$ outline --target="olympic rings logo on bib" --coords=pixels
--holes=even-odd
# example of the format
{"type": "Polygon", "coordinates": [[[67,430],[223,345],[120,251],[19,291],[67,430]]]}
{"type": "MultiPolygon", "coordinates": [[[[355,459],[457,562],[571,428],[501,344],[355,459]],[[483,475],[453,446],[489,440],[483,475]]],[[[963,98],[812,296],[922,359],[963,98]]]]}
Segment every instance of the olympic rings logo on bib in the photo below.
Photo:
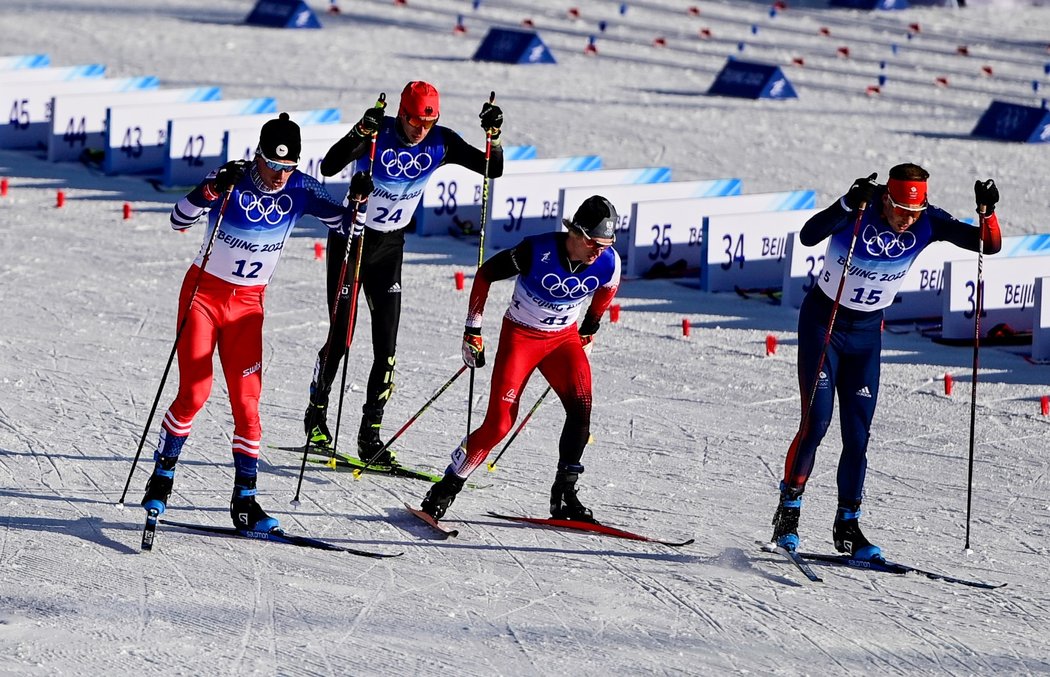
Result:
{"type": "Polygon", "coordinates": [[[897,234],[886,231],[880,233],[873,225],[868,225],[865,229],[862,239],[867,248],[868,253],[874,256],[885,256],[892,259],[899,258],[916,245],[917,240],[914,233],[907,231],[897,234]]]}
{"type": "Polygon", "coordinates": [[[575,276],[562,278],[553,273],[549,273],[542,278],[541,283],[544,289],[554,298],[560,299],[565,298],[579,299],[595,291],[600,283],[596,276],[589,276],[581,280],[575,276]]]}
{"type": "Polygon", "coordinates": [[[409,179],[416,179],[431,168],[433,161],[432,156],[424,152],[416,154],[406,151],[396,151],[392,149],[385,149],[380,156],[380,163],[384,168],[389,176],[393,178],[402,177],[409,179]]]}
{"type": "Polygon", "coordinates": [[[284,217],[290,213],[293,207],[293,199],[289,194],[283,194],[276,197],[269,195],[258,196],[251,192],[241,192],[239,198],[240,206],[244,212],[247,220],[253,223],[258,223],[264,220],[268,225],[278,225],[284,217]]]}

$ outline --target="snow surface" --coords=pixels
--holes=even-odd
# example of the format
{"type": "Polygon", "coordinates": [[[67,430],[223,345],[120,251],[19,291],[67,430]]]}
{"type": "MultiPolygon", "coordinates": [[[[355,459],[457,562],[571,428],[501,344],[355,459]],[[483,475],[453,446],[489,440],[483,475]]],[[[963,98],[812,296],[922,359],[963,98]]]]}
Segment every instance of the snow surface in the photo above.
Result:
{"type": "MultiPolygon", "coordinates": [[[[881,400],[873,429],[864,523],[868,534],[894,559],[961,576],[1009,584],[994,593],[908,576],[818,566],[826,582],[812,585],[778,557],[757,551],[756,540],[768,538],[783,456],[797,424],[795,312],[758,299],[702,293],[676,281],[627,281],[620,292],[621,320],[604,323],[595,351],[594,442],[586,453],[581,495],[607,523],[698,543],[681,549],[505,524],[484,516],[488,509],[544,516],[562,416],[556,401],[546,401],[492,474],[480,469],[447,516],[461,537],[439,542],[399,506],[424,495],[424,483],[307,468],[301,508],[292,509],[299,457],[269,449],[262,455],[261,501],[289,531],[405,556],[383,561],[160,528],[153,553],[140,553],[141,496],[156,435],[155,420],[123,510],[116,507],[174,338],[177,287],[200,242],[201,228],[183,236],[168,229],[167,214],[178,193],[158,193],[140,178],[99,176],[76,164],[48,164],[29,153],[1,152],[0,173],[11,180],[0,214],[0,675],[317,674],[1034,674],[1050,672],[1048,430],[1038,406],[1050,373],[1023,360],[1026,348],[981,348],[970,553],[964,553],[972,350],[934,345],[907,326],[885,334],[881,400]],[[780,338],[776,356],[763,355],[769,333],[780,338]],[[955,394],[943,395],[944,373],[955,375],[955,394]],[[65,208],[53,207],[58,187],[67,193],[65,208]],[[692,337],[681,337],[681,318],[691,319],[692,337]]],[[[1048,232],[1047,147],[970,140],[968,133],[993,97],[1034,104],[1030,82],[1043,78],[1050,10],[1032,5],[862,13],[795,6],[770,20],[766,3],[636,1],[621,18],[617,2],[579,1],[580,21],[566,18],[567,3],[483,2],[410,0],[407,9],[381,0],[341,0],[341,16],[322,15],[323,31],[278,31],[240,25],[253,3],[227,0],[5,0],[1,7],[5,54],[50,53],[54,65],[105,62],[112,76],[156,74],[165,86],[220,84],[226,97],[273,95],[286,110],[337,105],[351,121],[383,91],[393,98],[408,79],[429,79],[442,91],[443,121],[481,144],[476,114],[491,88],[506,112],[505,141],[537,145],[541,157],[599,153],[609,168],[664,164],[681,180],[739,176],[748,192],[813,187],[826,205],[860,176],[911,160],[930,168],[932,201],[962,217],[972,212],[972,181],[994,176],[1001,188],[1004,234],[1048,232]],[[759,102],[705,97],[704,92],[739,40],[751,40],[744,55],[782,64],[801,95],[795,102],[759,102]],[[469,59],[489,23],[517,24],[531,16],[560,63],[549,68],[476,63],[469,59]],[[594,59],[581,53],[599,18],[611,22],[594,59]],[[886,58],[890,80],[880,97],[864,96],[886,58]],[[468,34],[452,35],[457,14],[464,14],[468,34]],[[839,45],[851,45],[852,59],[835,58],[839,45]]],[[[401,426],[460,365],[459,340],[467,296],[453,287],[454,271],[471,271],[477,250],[471,242],[409,238],[396,394],[388,409],[386,433],[401,426]]],[[[322,228],[314,221],[300,227],[268,292],[262,416],[267,444],[298,444],[313,356],[325,333],[323,266],[312,254],[322,228]]],[[[182,457],[168,517],[225,526],[232,475],[229,404],[220,378],[182,457]]],[[[465,430],[466,378],[429,409],[403,437],[401,460],[439,471],[465,430]]],[[[835,501],[836,423],[819,454],[802,517],[803,547],[828,553],[835,501]]],[[[366,321],[352,350],[343,431],[355,428],[368,360],[366,321]]],[[[510,286],[494,288],[486,325],[491,347],[510,286]]],[[[479,370],[474,416],[481,416],[490,370],[479,370]]],[[[545,385],[537,377],[523,399],[530,404],[545,385]]],[[[174,396],[174,371],[158,413],[174,396]]]]}

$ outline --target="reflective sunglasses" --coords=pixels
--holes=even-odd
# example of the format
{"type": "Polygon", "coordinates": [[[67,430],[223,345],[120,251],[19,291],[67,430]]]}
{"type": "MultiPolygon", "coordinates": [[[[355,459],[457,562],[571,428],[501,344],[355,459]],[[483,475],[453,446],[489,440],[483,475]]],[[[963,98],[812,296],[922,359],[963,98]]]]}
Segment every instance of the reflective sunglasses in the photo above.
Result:
{"type": "Polygon", "coordinates": [[[288,164],[289,163],[274,161],[269,159],[261,153],[258,155],[263,159],[265,164],[270,170],[278,173],[283,172],[291,173],[297,169],[298,163],[288,164]]]}
{"type": "Polygon", "coordinates": [[[437,123],[438,117],[429,117],[425,118],[417,115],[411,115],[406,113],[404,116],[405,121],[411,126],[415,128],[429,130],[437,123]]]}

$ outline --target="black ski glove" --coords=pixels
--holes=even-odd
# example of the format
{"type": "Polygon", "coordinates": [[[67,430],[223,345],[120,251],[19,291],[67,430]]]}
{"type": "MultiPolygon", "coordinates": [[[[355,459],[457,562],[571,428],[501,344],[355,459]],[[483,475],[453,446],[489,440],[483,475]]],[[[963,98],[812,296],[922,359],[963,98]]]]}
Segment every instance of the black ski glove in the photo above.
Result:
{"type": "Polygon", "coordinates": [[[213,182],[213,189],[215,193],[221,195],[229,191],[234,186],[243,179],[249,165],[249,161],[231,161],[222,165],[217,172],[213,182]]]}
{"type": "Polygon", "coordinates": [[[371,174],[363,171],[359,171],[353,175],[349,184],[348,195],[349,200],[353,202],[362,202],[366,201],[374,189],[374,183],[371,174]]]}
{"type": "Polygon", "coordinates": [[[600,327],[600,320],[589,317],[585,317],[583,321],[579,326],[578,331],[581,339],[581,343],[586,346],[592,342],[596,333],[600,327]]]}
{"type": "Polygon", "coordinates": [[[482,128],[488,133],[491,140],[494,141],[500,137],[502,124],[504,119],[502,109],[498,106],[485,101],[479,116],[482,128]]]}
{"type": "Polygon", "coordinates": [[[974,185],[975,196],[977,207],[979,213],[981,205],[985,207],[985,215],[990,215],[994,212],[995,206],[1000,198],[999,192],[993,180],[989,179],[985,181],[976,181],[974,185]]]}
{"type": "Polygon", "coordinates": [[[851,210],[855,211],[862,205],[866,205],[870,203],[878,186],[876,182],[877,173],[873,173],[865,178],[859,178],[854,181],[844,199],[846,204],[851,210]]]}
{"type": "Polygon", "coordinates": [[[384,108],[379,106],[367,109],[353,130],[362,138],[369,138],[374,134],[378,133],[381,128],[385,115],[384,108]]]}

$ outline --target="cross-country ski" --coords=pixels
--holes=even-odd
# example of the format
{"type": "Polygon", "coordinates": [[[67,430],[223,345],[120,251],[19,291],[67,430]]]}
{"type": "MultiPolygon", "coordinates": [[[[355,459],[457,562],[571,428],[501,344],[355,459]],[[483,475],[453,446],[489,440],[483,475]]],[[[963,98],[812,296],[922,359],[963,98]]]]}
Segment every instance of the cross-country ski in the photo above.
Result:
{"type": "Polygon", "coordinates": [[[428,526],[435,532],[443,538],[450,538],[458,536],[459,533],[458,529],[452,528],[445,525],[426,512],[405,502],[404,506],[406,510],[420,521],[428,526]]]}
{"type": "Polygon", "coordinates": [[[160,524],[189,530],[217,535],[287,544],[307,548],[336,552],[342,552],[363,557],[376,558],[383,558],[400,557],[404,553],[384,553],[362,550],[338,545],[314,538],[289,534],[278,528],[270,531],[258,531],[183,522],[164,519],[159,519],[160,524]]]}
{"type": "Polygon", "coordinates": [[[691,538],[683,540],[668,540],[639,534],[593,521],[589,521],[547,518],[542,518],[503,514],[489,511],[487,515],[498,519],[540,526],[544,526],[609,536],[622,539],[655,543],[671,547],[681,547],[694,543],[695,539],[691,538]]]}
{"type": "Polygon", "coordinates": [[[934,580],[958,584],[971,587],[986,589],[996,589],[1004,587],[1007,583],[993,583],[957,577],[928,570],[880,558],[869,560],[862,560],[843,555],[837,555],[803,552],[798,555],[804,560],[829,565],[836,565],[865,570],[903,575],[908,574],[914,574],[934,580]]]}

